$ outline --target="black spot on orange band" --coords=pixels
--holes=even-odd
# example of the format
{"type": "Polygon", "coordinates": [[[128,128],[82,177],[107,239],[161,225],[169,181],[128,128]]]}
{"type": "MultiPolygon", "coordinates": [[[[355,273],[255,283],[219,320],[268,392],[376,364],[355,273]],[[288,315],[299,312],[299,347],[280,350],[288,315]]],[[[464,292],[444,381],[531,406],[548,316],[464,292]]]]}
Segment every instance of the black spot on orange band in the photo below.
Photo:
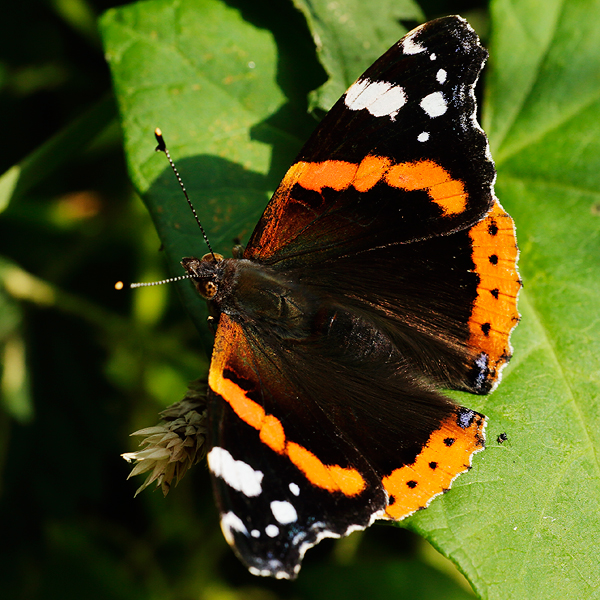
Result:
{"type": "Polygon", "coordinates": [[[509,341],[510,333],[518,322],[519,316],[516,306],[518,291],[522,285],[516,268],[518,253],[513,221],[496,200],[491,212],[469,231],[473,247],[472,256],[479,282],[471,316],[469,322],[470,334],[469,345],[473,350],[475,356],[479,356],[483,353],[487,358],[488,380],[490,384],[497,380],[500,367],[506,363],[511,355],[509,341]]]}
{"type": "Polygon", "coordinates": [[[390,519],[399,520],[426,506],[437,495],[449,489],[454,478],[469,469],[472,455],[484,447],[485,418],[480,414],[469,411],[468,425],[462,414],[458,415],[452,414],[443,421],[439,429],[434,431],[413,464],[403,466],[395,470],[388,476],[384,477],[382,481],[390,499],[394,497],[394,502],[389,501],[384,517],[390,519]],[[447,440],[453,440],[449,447],[447,440]]]}

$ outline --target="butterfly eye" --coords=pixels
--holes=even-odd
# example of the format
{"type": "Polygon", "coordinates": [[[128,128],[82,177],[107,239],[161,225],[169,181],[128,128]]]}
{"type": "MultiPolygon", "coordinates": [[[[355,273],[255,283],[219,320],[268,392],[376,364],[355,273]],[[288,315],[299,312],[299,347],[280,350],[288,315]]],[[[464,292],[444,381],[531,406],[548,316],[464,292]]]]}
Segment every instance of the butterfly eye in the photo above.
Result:
{"type": "Polygon", "coordinates": [[[214,281],[208,280],[209,281],[200,282],[200,287],[199,291],[205,299],[210,300],[216,295],[218,289],[216,284],[214,281]]]}

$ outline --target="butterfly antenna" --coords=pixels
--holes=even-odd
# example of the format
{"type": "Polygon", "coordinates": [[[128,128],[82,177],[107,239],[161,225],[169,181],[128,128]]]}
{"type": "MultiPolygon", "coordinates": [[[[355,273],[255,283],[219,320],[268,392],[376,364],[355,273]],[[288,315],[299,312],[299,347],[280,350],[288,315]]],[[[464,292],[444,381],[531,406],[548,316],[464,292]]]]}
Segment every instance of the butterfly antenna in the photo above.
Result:
{"type": "MultiPolygon", "coordinates": [[[[179,281],[192,278],[190,274],[154,282],[138,283],[132,283],[128,285],[132,289],[142,287],[146,287],[160,285],[179,281]]],[[[123,289],[124,285],[123,281],[117,281],[114,286],[117,291],[123,289]]]]}
{"type": "Polygon", "coordinates": [[[163,152],[166,156],[172,169],[175,174],[189,206],[200,229],[205,242],[214,261],[216,262],[216,258],[205,231],[198,217],[195,209],[188,195],[179,173],[171,157],[163,137],[162,132],[159,128],[155,128],[155,136],[158,144],[155,150],[158,151],[163,152]]]}

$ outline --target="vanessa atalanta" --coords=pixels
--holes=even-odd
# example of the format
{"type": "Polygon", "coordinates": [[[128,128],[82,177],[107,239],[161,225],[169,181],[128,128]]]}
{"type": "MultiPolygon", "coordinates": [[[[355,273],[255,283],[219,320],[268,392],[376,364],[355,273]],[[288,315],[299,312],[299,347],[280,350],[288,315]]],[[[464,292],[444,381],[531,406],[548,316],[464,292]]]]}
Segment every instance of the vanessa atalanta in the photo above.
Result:
{"type": "Polygon", "coordinates": [[[494,389],[511,354],[509,335],[519,319],[515,301],[521,285],[516,267],[518,253],[513,222],[494,196],[495,171],[484,132],[477,123],[474,87],[488,54],[467,22],[458,16],[431,21],[413,30],[374,63],[348,90],[325,117],[281,182],[241,255],[229,260],[213,253],[181,262],[218,323],[209,377],[209,463],[225,538],[253,574],[292,579],[297,575],[305,551],[326,537],[342,537],[379,519],[398,521],[426,506],[470,466],[472,455],[484,448],[485,416],[451,402],[436,389],[446,387],[482,394],[494,389]]]}

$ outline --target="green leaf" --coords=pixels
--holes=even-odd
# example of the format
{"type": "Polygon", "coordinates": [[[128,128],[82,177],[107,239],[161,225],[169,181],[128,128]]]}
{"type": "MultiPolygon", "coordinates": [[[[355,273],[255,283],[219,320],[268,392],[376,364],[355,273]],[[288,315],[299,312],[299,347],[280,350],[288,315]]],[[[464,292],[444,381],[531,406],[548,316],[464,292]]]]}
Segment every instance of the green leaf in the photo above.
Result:
{"type": "MultiPolygon", "coordinates": [[[[23,311],[17,302],[1,287],[0,292],[0,352],[2,368],[0,372],[0,404],[8,414],[21,423],[27,423],[31,421],[34,413],[30,382],[30,375],[28,367],[26,343],[25,344],[23,311]]],[[[0,281],[4,282],[2,276],[5,269],[4,261],[0,260],[0,281]]]]}
{"type": "Polygon", "coordinates": [[[474,470],[456,481],[451,493],[412,519],[412,525],[431,539],[460,566],[482,598],[506,599],[596,598],[600,580],[600,471],[598,460],[600,421],[600,225],[600,55],[597,48],[600,37],[600,5],[596,2],[514,2],[499,0],[493,4],[493,34],[487,78],[485,122],[498,169],[497,196],[515,219],[521,253],[519,266],[525,284],[518,303],[523,318],[513,338],[515,353],[497,393],[469,404],[489,416],[488,449],[475,459],[474,470]],[[500,446],[495,437],[505,431],[509,440],[500,446]]]}
{"type": "Polygon", "coordinates": [[[317,107],[328,111],[350,85],[381,55],[408,31],[400,24],[400,20],[421,21],[425,18],[417,5],[411,0],[383,0],[375,3],[358,0],[294,0],[294,4],[305,16],[316,45],[319,58],[329,77],[328,81],[311,95],[311,108],[317,107]]]}

